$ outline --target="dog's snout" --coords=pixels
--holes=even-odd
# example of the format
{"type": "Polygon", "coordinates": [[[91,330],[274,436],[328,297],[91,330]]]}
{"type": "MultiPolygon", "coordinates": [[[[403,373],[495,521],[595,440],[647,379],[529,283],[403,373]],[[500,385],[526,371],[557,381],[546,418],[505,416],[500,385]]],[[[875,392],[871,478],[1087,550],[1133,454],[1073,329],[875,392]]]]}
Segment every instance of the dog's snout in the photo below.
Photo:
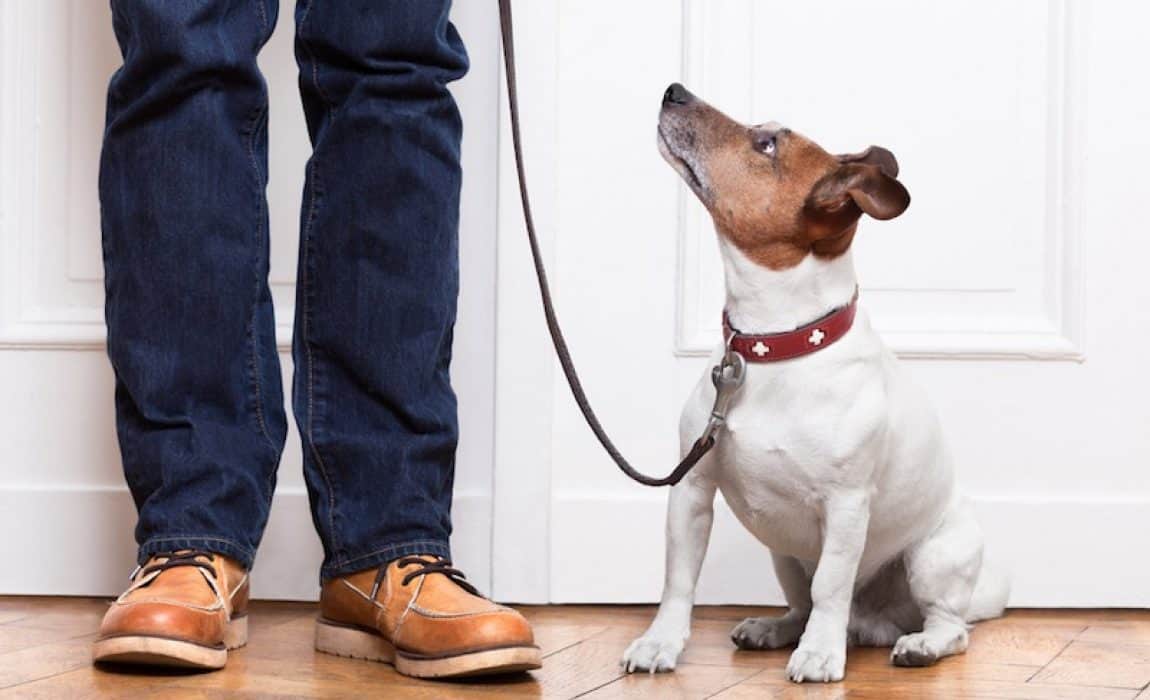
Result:
{"type": "Polygon", "coordinates": [[[663,104],[684,105],[691,99],[692,95],[684,86],[679,83],[672,83],[666,90],[663,97],[663,104]]]}

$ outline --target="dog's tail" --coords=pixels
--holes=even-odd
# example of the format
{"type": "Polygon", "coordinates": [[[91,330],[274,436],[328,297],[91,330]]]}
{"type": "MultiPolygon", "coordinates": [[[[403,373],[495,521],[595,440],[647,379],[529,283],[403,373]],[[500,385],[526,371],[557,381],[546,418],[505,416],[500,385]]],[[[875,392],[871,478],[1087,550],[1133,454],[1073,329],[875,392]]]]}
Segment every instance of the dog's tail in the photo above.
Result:
{"type": "Polygon", "coordinates": [[[973,592],[970,605],[966,617],[968,623],[1000,617],[1003,613],[1009,598],[1010,590],[1010,581],[1005,573],[993,566],[989,566],[984,562],[973,592]]]}

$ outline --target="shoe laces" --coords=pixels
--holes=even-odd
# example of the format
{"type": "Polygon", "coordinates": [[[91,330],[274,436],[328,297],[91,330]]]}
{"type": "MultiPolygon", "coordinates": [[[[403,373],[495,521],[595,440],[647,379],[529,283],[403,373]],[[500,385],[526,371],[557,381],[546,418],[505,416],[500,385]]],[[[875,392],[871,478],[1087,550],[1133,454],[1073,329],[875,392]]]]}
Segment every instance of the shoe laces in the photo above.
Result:
{"type": "MultiPolygon", "coordinates": [[[[451,581],[471,594],[482,597],[478,590],[467,580],[463,572],[453,567],[451,560],[441,557],[437,557],[430,561],[418,556],[412,556],[399,559],[396,566],[401,570],[413,565],[419,567],[410,571],[405,571],[400,584],[406,586],[416,578],[434,574],[444,575],[451,581]]],[[[374,600],[389,567],[385,565],[380,567],[375,579],[370,597],[374,600]]]]}
{"type": "Polygon", "coordinates": [[[154,559],[163,560],[143,567],[138,566],[131,578],[135,579],[137,574],[146,578],[149,574],[162,572],[170,569],[182,567],[194,567],[206,571],[213,579],[218,575],[214,565],[215,555],[209,552],[198,550],[180,550],[174,551],[158,552],[152,555],[154,559]],[[208,559],[205,562],[201,557],[208,559]]]}

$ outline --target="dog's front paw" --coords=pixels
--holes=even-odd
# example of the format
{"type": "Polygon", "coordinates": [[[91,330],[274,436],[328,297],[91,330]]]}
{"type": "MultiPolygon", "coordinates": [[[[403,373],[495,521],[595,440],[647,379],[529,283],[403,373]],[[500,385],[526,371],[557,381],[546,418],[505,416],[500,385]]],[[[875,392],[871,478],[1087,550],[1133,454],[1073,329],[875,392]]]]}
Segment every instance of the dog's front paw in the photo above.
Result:
{"type": "Polygon", "coordinates": [[[647,671],[651,673],[673,671],[678,657],[684,649],[684,640],[680,638],[676,639],[666,639],[648,634],[633,641],[626,650],[623,655],[621,663],[625,672],[647,671]]]}
{"type": "Polygon", "coordinates": [[[776,649],[791,645],[800,639],[805,625],[805,619],[785,615],[780,617],[754,617],[746,618],[731,631],[731,639],[739,649],[749,650],[776,649]]]}
{"type": "Polygon", "coordinates": [[[787,677],[792,681],[799,683],[806,681],[819,682],[834,682],[843,680],[845,669],[845,652],[840,650],[831,651],[810,647],[805,647],[800,644],[799,648],[795,650],[791,656],[786,669],[787,677]]]}

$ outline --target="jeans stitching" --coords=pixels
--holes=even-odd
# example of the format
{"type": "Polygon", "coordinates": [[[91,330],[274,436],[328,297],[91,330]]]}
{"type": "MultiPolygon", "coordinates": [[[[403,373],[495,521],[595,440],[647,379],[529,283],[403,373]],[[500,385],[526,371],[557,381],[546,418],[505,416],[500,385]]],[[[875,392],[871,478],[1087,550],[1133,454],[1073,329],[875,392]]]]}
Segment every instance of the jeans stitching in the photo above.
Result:
{"type": "Polygon", "coordinates": [[[213,536],[193,535],[171,535],[160,537],[149,537],[145,542],[140,545],[140,549],[146,549],[150,545],[164,542],[179,541],[189,541],[220,542],[230,545],[241,551],[246,552],[249,556],[255,554],[253,549],[234,540],[226,538],[213,536]]]}
{"type": "Polygon", "coordinates": [[[379,564],[389,562],[401,557],[416,554],[433,554],[450,558],[450,546],[447,542],[440,540],[414,540],[398,543],[374,550],[373,552],[325,565],[321,570],[321,581],[344,576],[353,573],[374,568],[379,564]]]}
{"type": "Polygon", "coordinates": [[[269,21],[267,13],[267,9],[265,6],[265,0],[255,0],[255,2],[262,25],[266,31],[269,27],[269,21]]]}
{"type": "Polygon", "coordinates": [[[387,552],[397,552],[401,550],[428,545],[432,545],[436,547],[442,547],[445,551],[449,548],[446,542],[439,540],[420,539],[397,543],[380,548],[369,553],[336,561],[330,568],[339,568],[353,564],[356,562],[371,558],[387,552]]]}
{"type": "MultiPolygon", "coordinates": [[[[254,404],[257,421],[261,432],[269,447],[276,451],[275,443],[267,426],[263,404],[262,383],[259,367],[258,349],[255,328],[259,300],[260,282],[258,265],[254,265],[256,286],[251,313],[249,319],[249,339],[251,348],[250,369],[255,392],[254,397],[254,404]]],[[[248,127],[247,149],[257,187],[261,180],[258,162],[255,153],[255,141],[262,122],[267,112],[267,107],[265,103],[258,108],[248,127]]],[[[261,197],[257,196],[256,254],[258,258],[263,249],[263,237],[264,231],[263,222],[266,203],[261,197]]]]}
{"type": "Polygon", "coordinates": [[[304,233],[303,253],[305,257],[301,282],[303,287],[302,303],[303,307],[301,333],[305,349],[307,369],[307,419],[306,432],[308,445],[323,477],[328,493],[328,525],[333,551],[337,552],[341,550],[334,522],[335,512],[335,500],[333,483],[325,463],[320,454],[315,438],[315,365],[312,345],[309,338],[311,279],[310,271],[313,226],[317,213],[318,203],[318,169],[313,153],[312,172],[312,187],[307,224],[304,233]]]}

